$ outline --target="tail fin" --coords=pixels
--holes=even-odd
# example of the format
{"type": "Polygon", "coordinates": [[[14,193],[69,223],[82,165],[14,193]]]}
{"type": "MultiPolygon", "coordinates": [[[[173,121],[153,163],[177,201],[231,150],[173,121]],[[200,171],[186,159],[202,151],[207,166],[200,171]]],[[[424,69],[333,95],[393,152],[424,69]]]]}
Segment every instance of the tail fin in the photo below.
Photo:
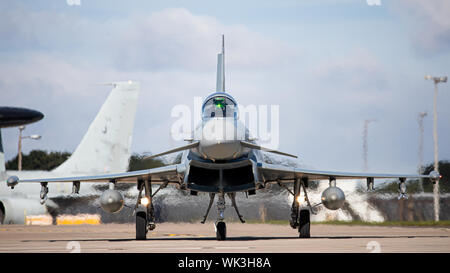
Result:
{"type": "Polygon", "coordinates": [[[89,173],[122,172],[127,170],[129,161],[132,137],[140,87],[139,82],[117,82],[112,84],[114,87],[106,100],[78,146],[71,157],[53,171],[57,173],[89,173]]]}
{"type": "Polygon", "coordinates": [[[225,62],[224,56],[225,52],[224,51],[224,35],[222,35],[222,52],[218,54],[217,73],[216,91],[219,92],[225,92],[225,65],[224,60],[225,62]]]}

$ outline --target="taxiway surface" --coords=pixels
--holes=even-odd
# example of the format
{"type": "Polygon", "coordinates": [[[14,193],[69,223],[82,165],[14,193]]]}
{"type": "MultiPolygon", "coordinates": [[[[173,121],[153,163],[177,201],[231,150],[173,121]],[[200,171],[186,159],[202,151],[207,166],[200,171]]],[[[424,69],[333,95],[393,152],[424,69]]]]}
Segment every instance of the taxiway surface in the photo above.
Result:
{"type": "Polygon", "coordinates": [[[0,226],[0,252],[6,253],[29,252],[37,253],[46,252],[94,252],[98,253],[111,252],[155,252],[159,253],[182,252],[239,252],[254,253],[263,252],[267,253],[286,252],[368,252],[377,251],[386,253],[399,252],[445,252],[450,253],[450,227],[389,227],[367,226],[324,225],[312,224],[311,229],[311,239],[300,239],[296,230],[284,225],[270,224],[251,224],[227,223],[227,241],[216,241],[213,221],[205,224],[177,223],[166,223],[158,224],[155,230],[149,232],[145,241],[135,241],[135,228],[133,224],[117,224],[58,226],[40,226],[6,225],[0,226]]]}

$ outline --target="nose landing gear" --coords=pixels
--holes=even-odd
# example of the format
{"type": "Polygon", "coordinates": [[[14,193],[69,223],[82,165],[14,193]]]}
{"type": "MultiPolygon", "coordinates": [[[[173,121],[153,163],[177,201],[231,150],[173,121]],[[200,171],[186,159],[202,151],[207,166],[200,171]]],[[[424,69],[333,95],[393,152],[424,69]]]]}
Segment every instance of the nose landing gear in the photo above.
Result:
{"type": "Polygon", "coordinates": [[[216,223],[216,236],[217,240],[221,241],[226,240],[226,226],[225,222],[221,221],[220,221],[216,223]]]}
{"type": "MultiPolygon", "coordinates": [[[[226,240],[226,225],[224,221],[224,212],[226,208],[225,197],[225,193],[222,191],[217,194],[218,196],[218,200],[216,204],[218,211],[218,215],[217,220],[215,224],[215,228],[217,240],[221,241],[226,240]]],[[[235,193],[227,193],[232,202],[232,206],[234,207],[239,218],[242,223],[246,223],[243,217],[239,212],[235,199],[235,193]]],[[[205,223],[207,217],[211,207],[216,194],[214,193],[210,193],[210,201],[206,212],[201,223],[205,223]]]]}
{"type": "Polygon", "coordinates": [[[224,192],[219,192],[218,197],[217,205],[218,213],[218,218],[216,222],[216,236],[218,241],[226,240],[226,225],[224,221],[223,223],[224,217],[224,212],[226,208],[225,201],[225,197],[224,192]]]}

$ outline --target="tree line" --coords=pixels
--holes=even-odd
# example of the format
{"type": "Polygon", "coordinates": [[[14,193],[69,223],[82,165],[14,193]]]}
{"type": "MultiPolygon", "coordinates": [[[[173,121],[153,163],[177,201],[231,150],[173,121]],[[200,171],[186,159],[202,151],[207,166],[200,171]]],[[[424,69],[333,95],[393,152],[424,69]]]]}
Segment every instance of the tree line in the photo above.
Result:
{"type": "MultiPolygon", "coordinates": [[[[72,155],[68,152],[62,152],[52,151],[50,152],[42,150],[33,150],[26,154],[22,154],[22,170],[42,170],[49,171],[55,169],[72,155]]],[[[158,159],[144,159],[145,155],[135,154],[130,156],[128,171],[133,171],[151,168],[160,167],[166,165],[164,162],[158,159]]],[[[18,170],[18,157],[17,155],[10,160],[6,162],[5,166],[7,170],[18,170]]]]}
{"type": "MultiPolygon", "coordinates": [[[[23,154],[22,159],[22,170],[44,170],[49,171],[57,167],[70,157],[71,153],[67,152],[57,152],[55,151],[49,152],[42,150],[33,150],[28,154],[23,154]]],[[[166,165],[161,159],[145,159],[145,155],[135,153],[130,157],[128,171],[132,171],[160,167],[166,165]]],[[[442,176],[439,184],[441,193],[450,193],[450,161],[444,161],[439,161],[439,171],[442,176]]],[[[397,183],[388,183],[377,188],[379,193],[391,193],[399,191],[397,183]]],[[[409,180],[407,183],[408,192],[411,193],[419,192],[419,180],[409,180]]],[[[18,170],[18,158],[17,156],[6,162],[6,170],[18,170]]],[[[423,184],[424,192],[433,192],[433,183],[428,179],[423,179],[423,184]]],[[[423,169],[423,174],[427,174],[434,169],[432,162],[431,164],[425,165],[423,169]]]]}

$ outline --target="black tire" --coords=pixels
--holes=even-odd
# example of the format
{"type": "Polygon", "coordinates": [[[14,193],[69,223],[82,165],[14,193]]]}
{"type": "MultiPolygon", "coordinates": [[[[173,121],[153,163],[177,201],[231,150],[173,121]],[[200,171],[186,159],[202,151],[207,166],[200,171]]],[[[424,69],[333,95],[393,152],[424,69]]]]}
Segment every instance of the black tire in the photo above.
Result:
{"type": "Polygon", "coordinates": [[[299,226],[298,230],[300,239],[301,238],[310,238],[310,211],[308,210],[301,210],[300,213],[299,226]]]}
{"type": "Polygon", "coordinates": [[[146,240],[147,226],[147,216],[145,212],[138,212],[136,215],[136,240],[146,240]]]}
{"type": "Polygon", "coordinates": [[[3,203],[0,202],[0,225],[4,224],[5,215],[5,211],[4,211],[5,209],[3,203]]]}
{"type": "Polygon", "coordinates": [[[225,222],[218,222],[216,225],[216,234],[217,240],[221,241],[226,240],[226,226],[225,222]]]}
{"type": "Polygon", "coordinates": [[[2,209],[0,207],[0,225],[3,225],[4,218],[4,214],[2,209]]]}

